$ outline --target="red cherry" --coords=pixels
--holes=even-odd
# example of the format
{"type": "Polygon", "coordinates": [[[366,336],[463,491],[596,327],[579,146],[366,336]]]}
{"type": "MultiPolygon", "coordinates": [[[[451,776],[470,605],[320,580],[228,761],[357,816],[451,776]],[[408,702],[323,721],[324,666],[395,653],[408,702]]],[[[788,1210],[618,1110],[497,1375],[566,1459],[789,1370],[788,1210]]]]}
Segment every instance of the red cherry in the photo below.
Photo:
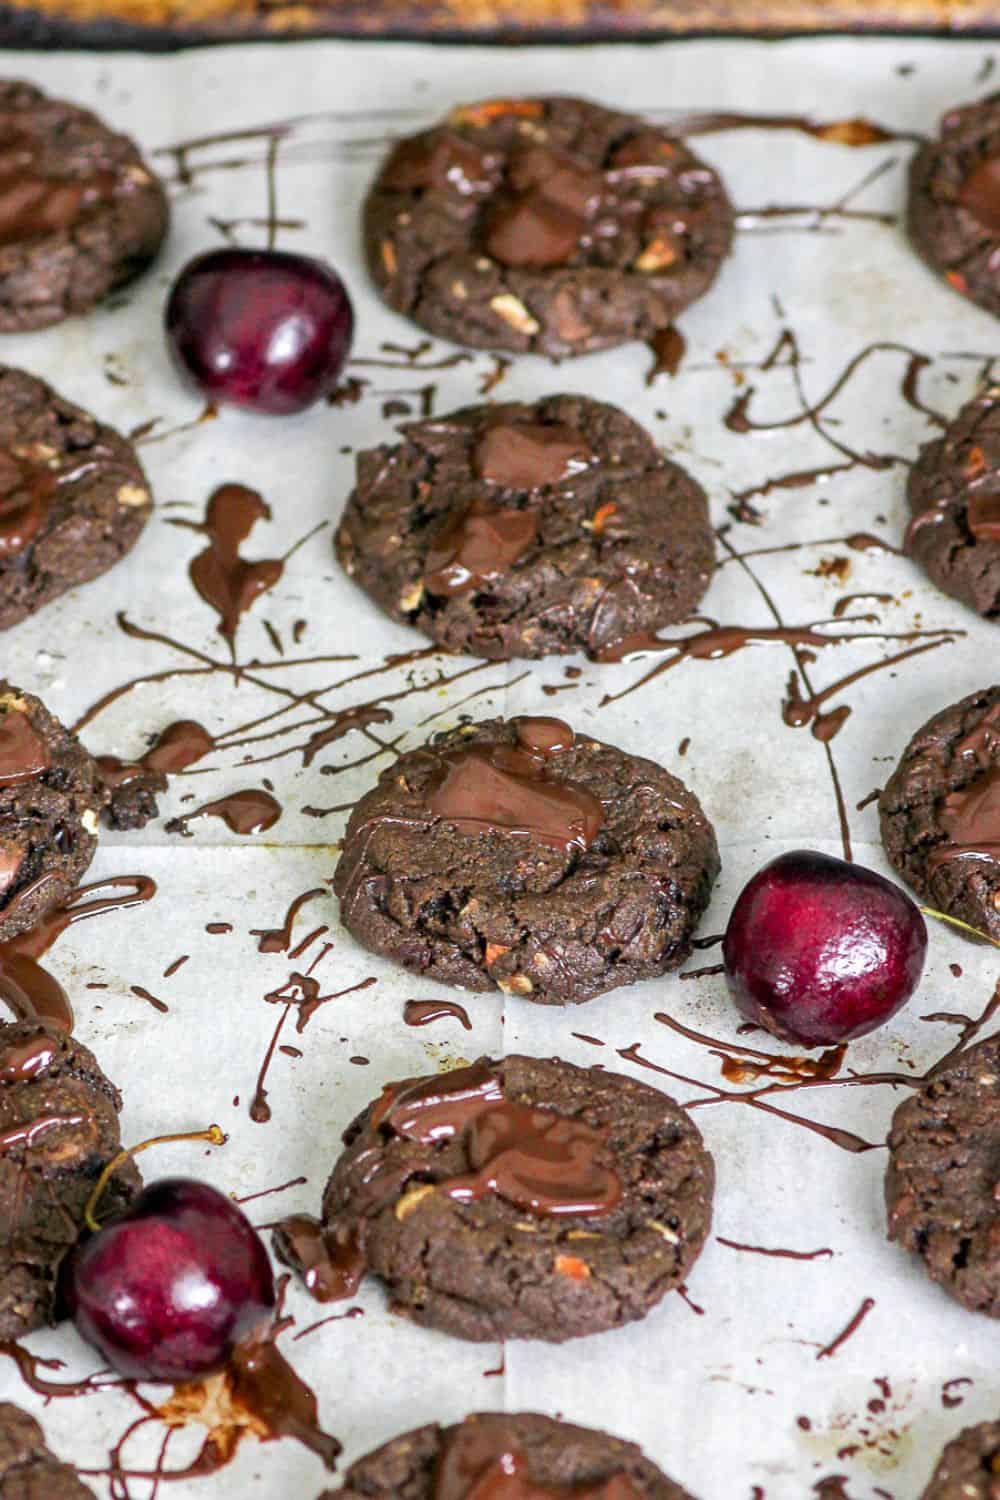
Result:
{"type": "Polygon", "coordinates": [[[226,402],[278,416],[302,411],[334,388],[350,351],[354,321],[352,305],[344,285],[332,268],[317,259],[280,251],[230,248],[208,252],[189,262],[179,274],[168,299],[165,316],[168,343],[181,370],[213,402],[226,402]]]}
{"type": "Polygon", "coordinates": [[[871,870],[813,851],[793,851],[779,857],[759,871],[743,889],[731,913],[723,944],[724,967],[729,991],[740,1013],[782,1039],[806,1046],[829,1045],[859,1037],[881,1025],[907,1002],[920,980],[927,948],[927,929],[919,909],[901,889],[871,870]]]}
{"type": "Polygon", "coordinates": [[[170,1177],[147,1186],[126,1212],[83,1244],[68,1263],[65,1292],[68,1310],[83,1338],[96,1347],[111,1366],[127,1377],[163,1381],[182,1381],[200,1377],[225,1365],[236,1343],[269,1317],[276,1303],[273,1275],[265,1248],[243,1213],[232,1201],[206,1183],[170,1177]]]}

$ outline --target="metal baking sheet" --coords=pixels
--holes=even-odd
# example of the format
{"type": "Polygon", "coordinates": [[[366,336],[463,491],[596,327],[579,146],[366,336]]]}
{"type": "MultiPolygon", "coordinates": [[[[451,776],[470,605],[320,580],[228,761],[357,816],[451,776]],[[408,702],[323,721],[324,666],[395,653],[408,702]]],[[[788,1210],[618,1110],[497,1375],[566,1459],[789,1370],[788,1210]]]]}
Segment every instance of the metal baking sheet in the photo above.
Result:
{"type": "MultiPolygon", "coordinates": [[[[996,324],[935,279],[913,255],[898,225],[911,142],[949,106],[988,91],[995,50],[980,42],[853,40],[508,51],[333,43],[192,53],[177,58],[18,56],[19,73],[92,106],[139,138],[172,183],[174,230],[158,267],[93,317],[3,343],[2,359],[34,370],[123,430],[140,430],[158,510],[138,549],[112,573],[4,636],[4,673],[39,694],[98,751],[134,756],[171,719],[199,718],[221,741],[210,761],[173,781],[159,821],[139,835],[105,835],[91,878],[143,872],[159,885],[152,903],[71,927],[46,960],[76,1001],[78,1032],[123,1090],[126,1140],[220,1122],[230,1137],[224,1149],[171,1146],[144,1160],[149,1174],[198,1173],[249,1202],[256,1223],[316,1207],[342,1128],[386,1080],[508,1048],[634,1072],[690,1103],[719,1165],[715,1232],[689,1282],[638,1326],[568,1345],[469,1346],[392,1317],[375,1282],[353,1299],[364,1315],[332,1321],[294,1285],[281,1346],[319,1395],[322,1420],[352,1458],[410,1426],[486,1408],[539,1409],[630,1437],[702,1500],[912,1500],[942,1444],[964,1424],[996,1415],[994,1325],[953,1305],[886,1239],[881,1189],[888,1118],[908,1089],[866,1075],[918,1076],[960,1038],[954,1016],[981,1017],[998,983],[998,956],[935,925],[921,992],[889,1026],[852,1047],[835,1084],[759,1095],[778,1075],[727,1082],[718,1053],[747,1058],[719,975],[645,983],[563,1013],[490,994],[466,997],[471,1031],[448,1019],[420,1031],[403,1024],[404,1000],[449,995],[367,955],[339,927],[332,897],[317,894],[298,914],[295,945],[326,926],[301,953],[260,953],[254,930],[280,928],[292,899],[329,881],[347,812],[392,753],[469,714],[556,711],[581,729],[668,765],[696,790],[717,827],[725,867],[702,932],[719,932],[741,884],[771,854],[808,844],[885,869],[871,803],[911,732],[933,712],[995,676],[996,630],[937,592],[899,552],[908,462],[991,369],[996,324]],[[707,111],[875,121],[866,146],[838,145],[845,132],[735,128],[704,133],[697,146],[724,174],[741,213],[734,251],[712,293],[680,320],[687,351],[676,375],[648,386],[649,351],[638,345],[558,366],[532,357],[513,364],[431,343],[373,298],[358,251],[359,198],[391,135],[429,123],[459,99],[570,89],[667,118],[707,111]],[[675,651],[603,668],[585,661],[496,664],[412,653],[426,643],[382,618],[333,563],[330,533],[352,481],[354,451],[389,438],[400,407],[445,412],[478,396],[531,399],[562,388],[621,403],[707,486],[719,535],[719,569],[702,607],[709,618],[749,633],[745,648],[706,660],[681,644],[705,622],[677,628],[675,651]],[[212,421],[172,374],[160,329],[165,290],[187,257],[227,237],[251,245],[266,233],[270,155],[278,245],[324,254],[345,274],[357,307],[356,402],[277,422],[225,410],[212,421]],[[200,522],[212,489],[229,480],[255,486],[272,508],[242,549],[248,558],[287,557],[280,582],[243,618],[232,663],[187,570],[204,539],[174,521],[200,522]],[[166,831],[167,820],[268,777],[285,812],[265,837],[235,838],[217,820],[192,821],[188,839],[166,831]],[[822,636],[799,692],[848,713],[832,739],[783,722],[796,660],[782,631],[822,636]],[[299,1034],[292,1004],[265,1076],[269,1122],[249,1115],[292,976],[312,965],[326,1001],[299,1034]],[[342,709],[377,699],[392,721],[348,734],[304,765],[304,743],[342,709]]],[[[97,1471],[138,1411],[117,1389],[45,1401],[0,1357],[0,1394],[39,1411],[55,1450],[97,1471]]],[[[177,1498],[316,1494],[330,1477],[303,1446],[245,1437],[219,1474],[160,1487],[177,1498]]],[[[66,1327],[25,1341],[47,1381],[79,1381],[99,1363],[66,1327]]],[[[154,1466],[165,1429],[152,1420],[122,1450],[131,1471],[154,1466]]],[[[184,1468],[206,1433],[191,1425],[171,1437],[165,1468],[184,1468]]],[[[154,1481],[95,1479],[97,1494],[147,1500],[154,1481]]]]}

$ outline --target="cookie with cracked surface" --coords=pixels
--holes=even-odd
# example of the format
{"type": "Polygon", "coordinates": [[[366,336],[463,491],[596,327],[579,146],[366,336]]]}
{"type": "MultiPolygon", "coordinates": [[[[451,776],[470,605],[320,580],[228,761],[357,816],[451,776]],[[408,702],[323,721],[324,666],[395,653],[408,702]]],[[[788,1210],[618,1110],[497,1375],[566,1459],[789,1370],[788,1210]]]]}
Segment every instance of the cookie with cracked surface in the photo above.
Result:
{"type": "Polygon", "coordinates": [[[522,717],[470,725],[433,737],[424,747],[402,754],[351,812],[334,883],[343,923],[361,944],[422,975],[473,990],[499,989],[544,1004],[580,1003],[617,986],[660,975],[684,962],[720,867],[715,833],[692,792],[657,764],[579,734],[557,718],[522,717]]]}
{"type": "Polygon", "coordinates": [[[456,109],[443,123],[396,144],[369,193],[363,216],[367,261],[376,286],[390,305],[433,333],[469,346],[565,356],[652,337],[711,285],[732,241],[733,213],[718,174],[670,133],[641,118],[569,96],[490,100],[456,109]]]}
{"type": "Polygon", "coordinates": [[[645,1082],[560,1061],[514,1055],[437,1075],[392,1083],[344,1132],[345,1148],[325,1189],[322,1211],[325,1241],[342,1266],[347,1255],[386,1282],[394,1309],[417,1322],[472,1340],[527,1338],[556,1342],[613,1328],[643,1317],[687,1276],[703,1245],[711,1223],[714,1166],[696,1127],[673,1100],[645,1082]]]}
{"type": "Polygon", "coordinates": [[[81,1481],[73,1467],[56,1459],[47,1446],[42,1428],[35,1418],[12,1403],[2,1402],[0,1406],[0,1500],[93,1500],[93,1492],[81,1481]]]}
{"type": "Polygon", "coordinates": [[[29,929],[68,898],[91,863],[97,844],[98,822],[107,794],[92,757],[36,697],[0,680],[0,942],[29,929]]]}
{"type": "MultiPolygon", "coordinates": [[[[15,1339],[57,1319],[57,1288],[60,1266],[82,1233],[84,1209],[100,1173],[121,1148],[119,1127],[120,1095],[104,1075],[91,1052],[70,1037],[38,1023],[26,1021],[0,1025],[0,1221],[5,1227],[0,1249],[0,1340],[15,1339]]],[[[112,1216],[123,1210],[139,1188],[141,1178],[129,1160],[112,1177],[101,1207],[112,1216]]]]}
{"type": "Polygon", "coordinates": [[[1000,1422],[985,1422],[965,1429],[944,1448],[927,1488],[922,1493],[921,1500],[1000,1500],[1000,1422]]]}
{"type": "Polygon", "coordinates": [[[912,516],[905,536],[905,549],[924,569],[935,584],[988,619],[1000,620],[1000,387],[987,387],[962,408],[943,436],[923,446],[911,471],[906,491],[912,516]]]}
{"type": "Polygon", "coordinates": [[[1000,941],[1000,689],[999,685],[974,693],[934,716],[914,735],[878,800],[882,841],[891,865],[925,903],[1000,941]]]}
{"type": "Polygon", "coordinates": [[[392,617],[417,628],[449,650],[502,659],[584,651],[597,656],[633,636],[643,636],[689,615],[705,592],[714,566],[714,543],[704,491],[681,467],[665,459],[649,435],[620,409],[579,395],[558,395],[536,402],[473,406],[444,417],[404,425],[402,442],[358,454],[357,480],[336,534],[337,557],[349,575],[392,617]]]}
{"type": "Polygon", "coordinates": [[[453,1500],[471,1500],[472,1494],[503,1493],[510,1500],[671,1500],[691,1500],[691,1496],[642,1454],[638,1446],[599,1431],[529,1413],[477,1413],[452,1426],[428,1425],[399,1436],[352,1464],[340,1489],[326,1491],[318,1500],[453,1500]]]}
{"type": "Polygon", "coordinates": [[[142,533],[153,507],[149,485],[134,449],[121,435],[57,394],[42,381],[24,371],[0,366],[0,630],[16,625],[66,591],[101,576],[131,550],[142,533]]]}
{"type": "Polygon", "coordinates": [[[995,315],[1000,315],[1000,92],[977,102],[953,109],[942,117],[939,137],[923,146],[915,155],[910,170],[907,215],[909,236],[920,256],[958,292],[995,315]]]}
{"type": "Polygon", "coordinates": [[[984,1040],[932,1071],[920,1091],[896,1108],[888,1139],[890,1155],[885,1184],[889,1238],[920,1257],[929,1276],[968,1309],[1000,1318],[1000,1199],[998,1195],[1000,1152],[1000,1038],[1000,1034],[984,1040]]]}
{"type": "Polygon", "coordinates": [[[168,222],[167,200],[162,184],[142,159],[134,142],[110,129],[91,112],[66,101],[49,98],[30,82],[0,79],[0,332],[21,332],[44,327],[90,309],[114,289],[131,280],[153,260],[165,236],[168,222]]]}

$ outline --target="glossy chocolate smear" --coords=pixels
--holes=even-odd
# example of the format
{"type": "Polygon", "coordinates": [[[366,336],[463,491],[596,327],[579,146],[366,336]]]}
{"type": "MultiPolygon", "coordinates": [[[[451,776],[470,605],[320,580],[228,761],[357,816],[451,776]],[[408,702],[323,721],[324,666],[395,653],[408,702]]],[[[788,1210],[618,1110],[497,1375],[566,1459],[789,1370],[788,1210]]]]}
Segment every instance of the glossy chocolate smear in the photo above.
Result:
{"type": "Polygon", "coordinates": [[[467,508],[447,520],[429,547],[425,567],[424,584],[430,594],[446,596],[460,595],[481,587],[491,579],[508,571],[536,541],[538,526],[538,511],[492,506],[484,500],[476,500],[467,508]]]}
{"type": "Polygon", "coordinates": [[[40,1029],[37,1033],[21,1041],[9,1044],[0,1050],[0,1083],[11,1084],[28,1082],[46,1072],[60,1055],[60,1044],[58,1038],[45,1030],[40,1029]]]}
{"type": "Polygon", "coordinates": [[[958,201],[985,229],[995,234],[1000,234],[1000,154],[987,158],[964,179],[958,194],[958,201]]]}
{"type": "Polygon", "coordinates": [[[424,1144],[433,1144],[449,1139],[464,1130],[479,1113],[503,1101],[501,1080],[489,1061],[481,1060],[471,1066],[455,1069],[439,1077],[423,1078],[387,1085],[371,1112],[370,1123],[374,1129],[384,1125],[395,1135],[424,1144]]]}
{"type": "Polygon", "coordinates": [[[641,1493],[627,1476],[620,1472],[590,1484],[574,1486],[540,1482],[532,1477],[528,1459],[517,1447],[507,1423],[501,1419],[469,1419],[452,1430],[440,1455],[434,1475],[433,1500],[642,1500],[641,1493]]]}
{"type": "Polygon", "coordinates": [[[56,476],[45,466],[18,457],[0,449],[0,559],[23,551],[40,531],[46,519],[57,484],[56,476]]]}
{"type": "Polygon", "coordinates": [[[584,787],[572,782],[549,779],[539,757],[503,746],[492,750],[471,746],[466,749],[443,754],[442,767],[427,802],[431,812],[463,833],[478,834],[500,832],[523,836],[567,854],[573,851],[583,852],[591,845],[604,823],[601,802],[584,787]]]}
{"type": "Polygon", "coordinates": [[[47,174],[41,167],[41,151],[28,135],[10,127],[0,131],[0,244],[7,244],[37,236],[65,231],[74,225],[86,209],[111,198],[114,192],[114,175],[107,172],[98,172],[81,178],[58,177],[47,174]]]}
{"type": "Polygon", "coordinates": [[[470,1123],[465,1137],[473,1173],[446,1181],[441,1188],[450,1197],[463,1202],[476,1201],[493,1194],[525,1210],[542,1215],[602,1216],[612,1212],[621,1200],[623,1190],[616,1174],[597,1160],[605,1144],[602,1134],[583,1123],[546,1110],[505,1100],[477,1113],[470,1123]]]}
{"type": "Polygon", "coordinates": [[[994,703],[980,723],[957,743],[955,748],[957,756],[972,757],[983,770],[989,770],[995,761],[1000,761],[1000,701],[994,703]]]}
{"type": "Polygon", "coordinates": [[[967,512],[967,522],[970,530],[977,541],[985,541],[1000,542],[1000,494],[983,494],[971,498],[968,503],[967,512]]]}
{"type": "Polygon", "coordinates": [[[0,788],[32,781],[51,767],[51,758],[45,742],[32,725],[26,712],[9,707],[0,717],[0,788]]]}
{"type": "Polygon", "coordinates": [[[381,186],[407,191],[433,187],[437,190],[451,189],[464,196],[488,191],[495,175],[496,157],[481,151],[457,134],[439,134],[435,139],[419,138],[402,142],[393,152],[381,176],[381,186]]]}
{"type": "Polygon", "coordinates": [[[571,727],[559,718],[548,716],[517,716],[511,722],[517,735],[519,745],[530,753],[539,754],[546,758],[564,753],[575,745],[575,734],[571,727]]]}
{"type": "Polygon", "coordinates": [[[24,856],[25,851],[11,841],[3,841],[0,845],[0,904],[2,904],[7,894],[16,881],[24,856]]]}
{"type": "Polygon", "coordinates": [[[472,457],[474,471],[481,479],[508,488],[530,491],[557,484],[583,471],[594,459],[593,451],[579,433],[565,424],[516,422],[489,426],[476,445],[472,457]]]}
{"type": "Polygon", "coordinates": [[[945,797],[939,812],[940,822],[948,836],[948,842],[932,850],[928,858],[931,870],[943,863],[959,858],[978,858],[1000,862],[1000,766],[993,766],[961,789],[945,797]]]}

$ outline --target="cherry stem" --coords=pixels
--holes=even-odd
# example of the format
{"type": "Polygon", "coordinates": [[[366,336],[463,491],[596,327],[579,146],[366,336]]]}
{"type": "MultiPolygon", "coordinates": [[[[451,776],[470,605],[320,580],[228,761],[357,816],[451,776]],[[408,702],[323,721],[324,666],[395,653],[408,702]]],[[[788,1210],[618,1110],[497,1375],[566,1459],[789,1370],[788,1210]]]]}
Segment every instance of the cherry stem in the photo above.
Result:
{"type": "Polygon", "coordinates": [[[206,1129],[194,1132],[166,1134],[148,1139],[134,1146],[122,1150],[107,1163],[100,1175],[88,1200],[84,1213],[85,1226],[93,1233],[99,1233],[101,1226],[95,1215],[95,1210],[111,1176],[126,1162],[152,1146],[179,1141],[205,1141],[216,1146],[224,1145],[229,1138],[216,1123],[206,1129]]]}
{"type": "Polygon", "coordinates": [[[920,906],[921,913],[963,931],[996,948],[1000,949],[1000,942],[988,934],[953,916],[925,906],[920,906]]]}

